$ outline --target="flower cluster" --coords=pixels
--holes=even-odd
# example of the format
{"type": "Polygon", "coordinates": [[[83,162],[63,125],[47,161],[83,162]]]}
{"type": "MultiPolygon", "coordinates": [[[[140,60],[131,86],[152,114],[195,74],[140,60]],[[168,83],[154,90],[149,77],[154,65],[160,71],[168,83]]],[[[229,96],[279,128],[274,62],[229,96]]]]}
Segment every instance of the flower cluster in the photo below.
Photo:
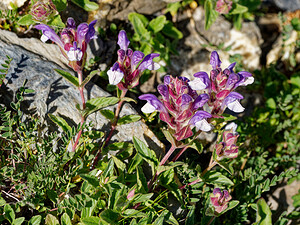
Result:
{"type": "Polygon", "coordinates": [[[229,194],[227,190],[225,190],[222,192],[219,188],[215,188],[213,191],[213,195],[210,198],[212,204],[213,204],[215,211],[215,212],[220,213],[224,211],[228,206],[228,202],[230,201],[232,197],[229,194]]]}
{"type": "Polygon", "coordinates": [[[221,68],[221,62],[218,53],[214,50],[211,55],[210,63],[213,69],[210,73],[210,78],[206,72],[199,72],[194,75],[195,79],[189,83],[189,84],[193,90],[204,90],[209,96],[208,105],[211,109],[211,114],[215,117],[221,116],[226,107],[235,112],[239,113],[244,111],[244,107],[238,102],[244,97],[238,93],[233,91],[239,86],[245,86],[254,82],[254,79],[251,73],[244,71],[234,73],[233,69],[236,63],[233,63],[226,68],[223,72],[221,68]]]}
{"type": "Polygon", "coordinates": [[[230,123],[225,127],[225,131],[223,132],[222,139],[223,139],[221,143],[216,144],[215,149],[216,147],[217,160],[219,161],[224,158],[236,158],[238,154],[238,146],[236,145],[237,139],[239,136],[237,132],[236,131],[237,125],[234,123],[230,123]]]}
{"type": "Polygon", "coordinates": [[[216,4],[216,11],[222,14],[228,14],[232,7],[232,1],[228,0],[218,0],[218,2],[216,4]]]}
{"type": "Polygon", "coordinates": [[[31,14],[33,19],[37,21],[41,22],[45,20],[52,14],[57,13],[56,8],[52,1],[53,0],[49,0],[45,1],[37,1],[32,7],[29,13],[31,14]]]}
{"type": "Polygon", "coordinates": [[[86,59],[86,54],[87,44],[93,39],[97,38],[94,27],[96,23],[96,19],[89,24],[85,23],[81,23],[77,28],[75,22],[73,18],[68,18],[66,26],[60,33],[60,38],[55,32],[55,31],[48,26],[44,24],[40,24],[35,26],[36,29],[41,30],[43,34],[41,38],[42,41],[45,42],[49,39],[54,42],[60,47],[61,51],[65,57],[69,60],[69,66],[73,68],[73,70],[77,72],[82,69],[83,66],[86,59]]]}
{"type": "Polygon", "coordinates": [[[164,84],[159,85],[157,89],[161,95],[160,101],[156,96],[152,94],[145,94],[140,96],[139,99],[143,100],[147,100],[147,104],[143,106],[141,110],[145,113],[150,113],[155,111],[155,110],[159,111],[159,115],[161,120],[167,123],[169,127],[172,131],[171,134],[179,141],[187,138],[193,135],[192,129],[194,126],[198,130],[207,131],[211,130],[211,126],[206,119],[211,117],[210,113],[200,110],[207,101],[208,101],[209,97],[207,94],[198,95],[197,92],[191,89],[188,83],[190,81],[186,78],[180,77],[165,76],[164,80],[164,84]]]}
{"type": "Polygon", "coordinates": [[[107,74],[109,78],[109,83],[113,85],[117,85],[120,90],[127,90],[136,86],[139,84],[139,79],[144,70],[148,69],[151,70],[156,70],[160,68],[159,64],[153,61],[154,58],[159,56],[159,54],[155,53],[150,54],[144,57],[143,53],[139,51],[134,51],[128,47],[130,42],[128,39],[124,30],[119,32],[118,39],[118,44],[120,48],[118,51],[118,60],[110,69],[107,74]]]}

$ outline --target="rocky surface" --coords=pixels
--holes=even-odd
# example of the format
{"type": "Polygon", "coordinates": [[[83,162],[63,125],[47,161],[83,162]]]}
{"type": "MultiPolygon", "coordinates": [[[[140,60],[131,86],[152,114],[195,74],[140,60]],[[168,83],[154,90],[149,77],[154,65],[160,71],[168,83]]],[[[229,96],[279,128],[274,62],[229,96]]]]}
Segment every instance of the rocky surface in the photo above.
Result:
{"type": "Polygon", "coordinates": [[[241,55],[243,64],[246,69],[251,70],[258,69],[260,66],[260,60],[261,50],[260,46],[263,42],[260,31],[256,24],[253,22],[249,22],[243,23],[242,29],[239,31],[231,27],[230,23],[221,16],[219,16],[216,22],[206,31],[204,27],[204,8],[198,7],[191,15],[191,19],[186,28],[189,35],[182,41],[182,45],[179,50],[179,56],[172,56],[171,70],[174,75],[186,76],[193,79],[192,75],[197,72],[202,71],[210,72],[211,68],[209,63],[210,59],[210,52],[217,49],[217,46],[223,45],[223,47],[218,50],[222,63],[222,67],[226,67],[230,64],[229,60],[230,56],[237,54],[241,55]]]}
{"type": "MultiPolygon", "coordinates": [[[[0,90],[1,99],[11,102],[17,89],[22,86],[26,78],[28,81],[26,86],[31,89],[35,90],[35,93],[26,97],[26,102],[29,106],[29,110],[34,110],[40,117],[46,121],[48,120],[47,114],[50,113],[64,117],[70,124],[78,124],[80,121],[80,115],[74,104],[82,102],[77,89],[57,74],[53,69],[66,69],[64,58],[60,57],[60,52],[57,46],[50,44],[45,44],[36,39],[21,39],[9,32],[0,30],[0,59],[2,63],[6,54],[13,58],[5,83],[0,90]]],[[[163,148],[163,145],[141,120],[130,124],[119,126],[112,140],[127,141],[131,141],[133,136],[135,136],[147,142],[152,149],[159,151],[163,148]]],[[[109,122],[99,113],[95,113],[88,117],[87,122],[91,121],[96,128],[107,132],[109,128],[109,122]]],[[[86,86],[85,95],[87,99],[110,95],[91,82],[86,86]]],[[[137,113],[129,104],[125,104],[121,111],[121,116],[137,113]]]]}

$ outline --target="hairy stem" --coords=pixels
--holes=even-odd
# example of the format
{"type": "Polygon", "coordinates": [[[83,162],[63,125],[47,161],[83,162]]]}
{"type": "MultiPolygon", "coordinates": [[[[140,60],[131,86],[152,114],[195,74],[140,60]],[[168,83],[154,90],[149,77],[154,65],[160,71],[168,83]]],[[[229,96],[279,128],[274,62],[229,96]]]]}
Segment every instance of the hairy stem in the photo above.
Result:
{"type": "Polygon", "coordinates": [[[174,162],[187,150],[189,146],[184,146],[186,147],[182,148],[172,160],[174,162]]]}
{"type": "MultiPolygon", "coordinates": [[[[79,132],[78,132],[76,140],[72,148],[72,152],[74,152],[77,146],[83,130],[83,125],[85,121],[85,117],[82,115],[81,114],[81,119],[80,128],[79,132]]],[[[82,109],[83,111],[86,107],[86,105],[84,95],[84,87],[79,87],[80,96],[81,96],[82,105],[82,109]]],[[[81,86],[83,77],[82,72],[81,70],[77,71],[78,74],[79,86],[81,86]]]]}

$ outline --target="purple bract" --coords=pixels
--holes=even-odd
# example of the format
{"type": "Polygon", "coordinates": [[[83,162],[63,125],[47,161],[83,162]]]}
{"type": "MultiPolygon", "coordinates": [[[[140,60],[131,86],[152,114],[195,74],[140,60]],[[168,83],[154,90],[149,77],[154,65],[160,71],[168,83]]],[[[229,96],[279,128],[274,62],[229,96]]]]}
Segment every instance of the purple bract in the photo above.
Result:
{"type": "Polygon", "coordinates": [[[175,139],[179,141],[187,138],[193,135],[192,129],[194,126],[198,130],[207,131],[211,131],[211,126],[206,119],[211,117],[211,114],[202,110],[200,110],[203,106],[208,100],[209,96],[207,94],[203,94],[199,95],[188,86],[189,79],[182,77],[178,77],[166,76],[164,79],[164,84],[159,85],[157,89],[161,95],[161,98],[159,99],[155,96],[151,94],[145,94],[138,97],[142,100],[147,100],[147,104],[141,109],[145,113],[151,113],[157,110],[159,113],[160,119],[167,123],[171,132],[175,139]]]}
{"type": "Polygon", "coordinates": [[[225,190],[222,192],[219,188],[215,188],[213,191],[213,195],[210,198],[212,205],[214,206],[215,212],[220,213],[224,211],[228,206],[228,202],[230,201],[232,197],[229,194],[227,190],[225,190]]]}

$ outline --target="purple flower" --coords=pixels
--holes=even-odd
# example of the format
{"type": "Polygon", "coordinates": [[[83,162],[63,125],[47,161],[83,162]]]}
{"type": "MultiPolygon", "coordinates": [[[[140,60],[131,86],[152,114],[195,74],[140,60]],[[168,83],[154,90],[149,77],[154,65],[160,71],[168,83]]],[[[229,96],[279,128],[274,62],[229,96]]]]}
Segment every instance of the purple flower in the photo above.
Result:
{"type": "Polygon", "coordinates": [[[232,1],[228,0],[218,0],[218,2],[216,4],[216,11],[222,14],[228,14],[232,7],[232,1]]]}
{"type": "Polygon", "coordinates": [[[243,96],[240,94],[236,92],[231,92],[224,100],[224,106],[226,105],[229,109],[237,113],[243,112],[245,108],[240,104],[239,100],[243,99],[243,96]]]}
{"type": "Polygon", "coordinates": [[[36,25],[35,28],[42,31],[43,34],[41,38],[42,41],[45,42],[49,39],[54,42],[60,47],[61,51],[65,57],[69,60],[69,65],[76,71],[81,70],[84,64],[85,57],[86,53],[87,45],[91,40],[97,38],[94,27],[96,20],[92,21],[90,24],[82,23],[76,28],[75,22],[73,18],[68,18],[66,28],[63,29],[60,34],[60,38],[55,32],[55,31],[48,26],[43,24],[36,25]]]}
{"type": "Polygon", "coordinates": [[[229,194],[227,190],[225,190],[222,192],[219,188],[215,188],[211,197],[210,198],[212,204],[215,210],[218,214],[222,212],[228,207],[228,203],[232,198],[229,194]]]}
{"type": "Polygon", "coordinates": [[[199,95],[194,91],[190,87],[188,84],[189,80],[183,77],[175,78],[171,76],[166,76],[164,79],[164,84],[158,85],[158,91],[162,96],[160,100],[151,94],[146,94],[139,97],[142,100],[146,100],[148,101],[146,105],[141,109],[145,113],[150,113],[156,110],[160,112],[160,118],[167,123],[169,127],[172,131],[174,138],[179,141],[187,138],[193,135],[192,129],[194,126],[198,130],[207,131],[211,130],[211,126],[206,120],[211,117],[211,114],[199,109],[208,101],[209,97],[207,94],[203,94],[199,95]]]}
{"type": "Polygon", "coordinates": [[[210,76],[205,72],[199,72],[194,74],[195,79],[189,82],[189,84],[192,89],[197,91],[202,90],[209,95],[208,105],[211,110],[211,114],[215,117],[221,116],[227,106],[231,110],[237,113],[243,112],[244,109],[239,102],[239,100],[243,99],[243,96],[233,91],[235,89],[239,86],[245,86],[254,82],[254,79],[251,73],[244,71],[235,74],[233,70],[236,64],[237,63],[232,63],[227,68],[222,71],[221,66],[221,62],[218,54],[216,51],[212,51],[210,63],[212,66],[212,71],[210,72],[210,76]]]}
{"type": "MultiPolygon", "coordinates": [[[[117,85],[120,90],[127,90],[134,87],[138,85],[140,77],[144,70],[148,69],[151,70],[156,70],[160,68],[159,64],[152,60],[160,55],[159,54],[153,53],[148,55],[144,57],[144,55],[142,52],[138,51],[133,52],[130,48],[128,48],[130,42],[127,37],[126,32],[123,30],[119,32],[118,39],[118,44],[120,48],[117,53],[118,53],[118,59],[117,63],[119,64],[119,68],[122,72],[122,79],[116,79],[113,77],[117,74],[113,73],[112,74],[113,68],[111,68],[108,73],[109,79],[110,84],[117,85]]],[[[117,78],[121,78],[121,73],[119,73],[117,78]]]]}

